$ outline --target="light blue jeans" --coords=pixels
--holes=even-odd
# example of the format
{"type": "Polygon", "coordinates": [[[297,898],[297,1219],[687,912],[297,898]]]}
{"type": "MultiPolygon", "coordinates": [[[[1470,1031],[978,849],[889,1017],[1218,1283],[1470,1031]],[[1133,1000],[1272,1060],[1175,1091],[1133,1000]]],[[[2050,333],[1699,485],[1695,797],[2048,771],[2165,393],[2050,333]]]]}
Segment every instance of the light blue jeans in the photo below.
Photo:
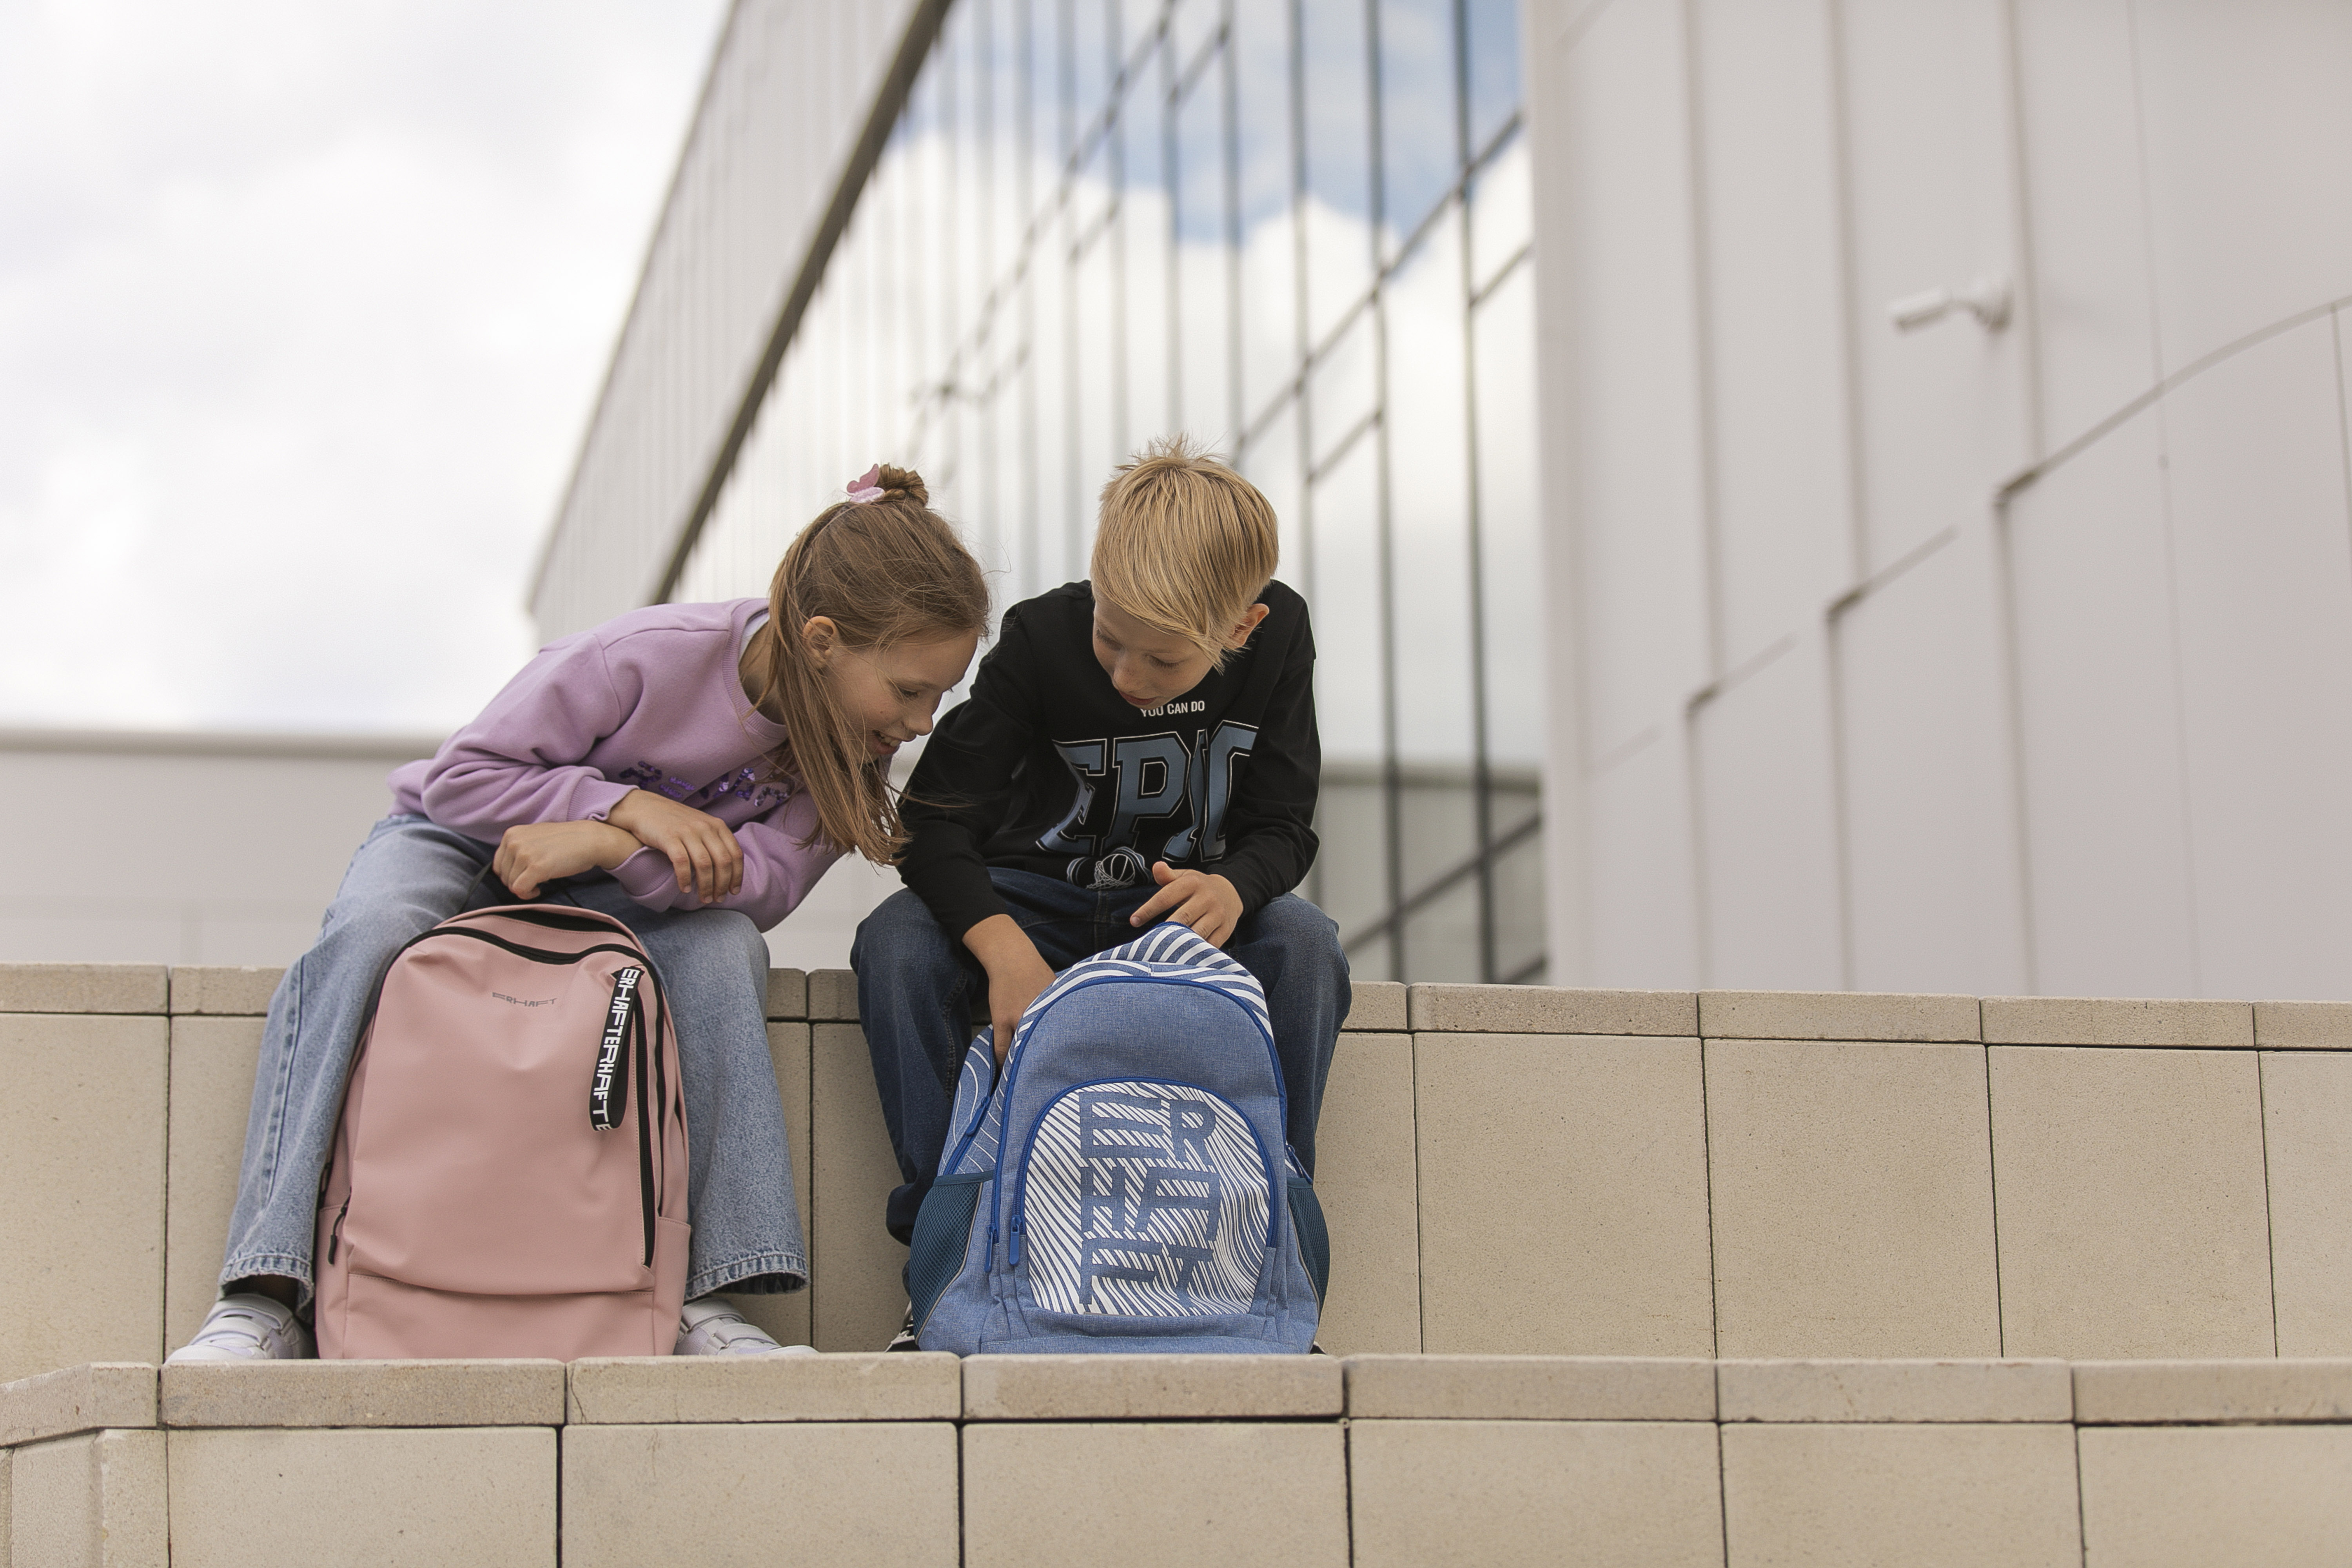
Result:
{"type": "MultiPolygon", "coordinates": [[[[352,861],[314,945],[289,968],[272,999],[264,1032],[221,1285],[267,1274],[297,1279],[310,1300],[317,1205],[355,1045],[376,980],[406,941],[463,910],[511,901],[495,877],[482,875],[492,847],[416,816],[393,816],[377,824],[352,861]]],[[[750,918],[730,910],[647,910],[605,873],[593,872],[554,885],[581,906],[617,917],[636,934],[662,978],[677,1022],[690,1152],[688,1300],[718,1290],[772,1295],[805,1285],[807,1266],[782,1112],[765,1031],[768,947],[750,918]]]]}

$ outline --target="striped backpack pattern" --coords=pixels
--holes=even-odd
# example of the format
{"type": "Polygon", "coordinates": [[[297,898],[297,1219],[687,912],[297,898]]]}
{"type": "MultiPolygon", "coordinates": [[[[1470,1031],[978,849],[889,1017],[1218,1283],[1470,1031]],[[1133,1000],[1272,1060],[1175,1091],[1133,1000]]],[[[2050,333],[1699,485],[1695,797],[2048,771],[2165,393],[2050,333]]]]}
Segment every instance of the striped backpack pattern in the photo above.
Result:
{"type": "Polygon", "coordinates": [[[1167,921],[1131,942],[1068,968],[1024,1013],[1000,1073],[986,1032],[966,1052],[951,1121],[951,1141],[915,1226],[908,1279],[922,1349],[958,1352],[1307,1352],[1312,1343],[1328,1273],[1328,1238],[1313,1187],[1284,1140],[1287,1104],[1263,993],[1255,975],[1185,927],[1167,921]]]}

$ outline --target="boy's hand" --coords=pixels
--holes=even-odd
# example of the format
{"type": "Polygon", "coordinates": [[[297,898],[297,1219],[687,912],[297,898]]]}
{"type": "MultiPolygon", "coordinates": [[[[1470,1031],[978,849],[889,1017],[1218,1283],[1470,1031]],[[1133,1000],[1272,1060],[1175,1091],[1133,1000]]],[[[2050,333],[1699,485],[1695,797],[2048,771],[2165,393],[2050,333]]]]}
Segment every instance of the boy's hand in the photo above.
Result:
{"type": "Polygon", "coordinates": [[[637,838],[607,822],[583,820],[514,826],[506,831],[493,858],[492,871],[517,897],[534,899],[547,881],[574,875],[592,868],[612,869],[641,847],[637,838]]]}
{"type": "Polygon", "coordinates": [[[641,789],[633,789],[607,812],[607,822],[669,858],[677,876],[679,891],[708,906],[740,891],[742,879],[742,851],[730,828],[717,817],[641,789]]]}
{"type": "Polygon", "coordinates": [[[1161,889],[1130,917],[1130,925],[1140,928],[1168,918],[1191,928],[1204,940],[1221,948],[1233,933],[1243,913],[1243,900],[1228,879],[1196,869],[1174,870],[1164,861],[1153,863],[1152,875],[1161,889]]]}
{"type": "Polygon", "coordinates": [[[981,921],[965,933],[962,941],[988,972],[993,1051],[998,1065],[1003,1064],[1020,1017],[1035,998],[1055,981],[1055,973],[1028,936],[1009,914],[997,914],[981,921]]]}

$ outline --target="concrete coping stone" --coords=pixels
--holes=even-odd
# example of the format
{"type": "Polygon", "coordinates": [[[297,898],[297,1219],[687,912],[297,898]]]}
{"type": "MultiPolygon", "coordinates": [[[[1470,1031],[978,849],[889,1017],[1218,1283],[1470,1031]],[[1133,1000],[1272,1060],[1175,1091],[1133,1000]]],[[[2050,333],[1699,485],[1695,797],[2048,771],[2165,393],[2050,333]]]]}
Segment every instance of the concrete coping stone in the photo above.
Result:
{"type": "Polygon", "coordinates": [[[0,1448],[104,1429],[153,1427],[157,1418],[157,1369],[153,1364],[128,1363],[91,1363],[66,1368],[0,1385],[0,1448]]]}
{"type": "Polygon", "coordinates": [[[2122,999],[2061,997],[1987,997],[1982,1000],[1983,1038],[1990,1044],[2063,1045],[2116,1047],[2250,1047],[2255,1044],[2254,1008],[2243,1001],[2122,999]]]}
{"type": "Polygon", "coordinates": [[[1348,1410],[1351,1419],[1414,1419],[1709,1422],[1717,1418],[1717,1398],[1714,1363],[1704,1359],[1396,1354],[1350,1356],[1344,1361],[1348,1410]]]}
{"type": "Polygon", "coordinates": [[[2249,1359],[2217,1361],[2077,1362],[2072,1367],[2075,1421],[2084,1426],[2352,1423],[2352,1360],[2294,1360],[2249,1359]]]}
{"type": "Polygon", "coordinates": [[[1910,1043],[1977,1042],[1980,1033],[1978,998],[1971,995],[1821,992],[1709,991],[1698,994],[1699,1033],[1709,1038],[1780,1039],[1910,1043]]]}
{"type": "Polygon", "coordinates": [[[1409,1028],[1408,985],[1396,982],[1352,982],[1350,1009],[1342,1029],[1348,1032],[1404,1032],[1409,1028]]]}
{"type": "Polygon", "coordinates": [[[807,1017],[808,989],[807,975],[798,968],[773,968],[770,971],[766,999],[766,1017],[772,1021],[797,1021],[807,1017]]]}
{"type": "Polygon", "coordinates": [[[452,1427],[490,1426],[560,1426],[565,1415],[565,1373],[561,1360],[304,1361],[167,1365],[162,1369],[160,1419],[166,1427],[452,1427]]]}
{"type": "Polygon", "coordinates": [[[170,970],[169,1009],[173,1016],[203,1015],[252,1016],[266,1015],[273,995],[285,972],[282,967],[175,965],[170,970]]]}
{"type": "Polygon", "coordinates": [[[1341,1362],[1327,1356],[1216,1354],[1019,1355],[971,1356],[962,1363],[962,1415],[967,1421],[1015,1421],[1332,1418],[1343,1414],[1344,1386],[1341,1362]]]}
{"type": "Polygon", "coordinates": [[[2257,1002],[2253,1004],[2254,1044],[2263,1048],[2352,1049],[2352,1002],[2257,1002]]]}
{"type": "Polygon", "coordinates": [[[2063,1423],[2072,1420],[2074,1405],[2067,1363],[2055,1360],[1727,1360],[1717,1363],[1719,1419],[1726,1423],[2063,1423]]]}
{"type": "Polygon", "coordinates": [[[1409,987],[1409,1021],[1414,1032],[1440,1032],[1691,1037],[1698,1033],[1698,1012],[1695,994],[1687,992],[1415,983],[1409,987]]]}
{"type": "Polygon", "coordinates": [[[0,964],[0,1013],[165,1014],[168,1005],[168,973],[166,965],[121,963],[18,963],[0,964]]]}
{"type": "Polygon", "coordinates": [[[588,1358],[570,1363],[569,1420],[585,1425],[640,1425],[828,1421],[954,1421],[961,1409],[962,1385],[959,1357],[948,1352],[870,1352],[793,1356],[588,1358]]]}
{"type": "Polygon", "coordinates": [[[808,1018],[812,1021],[856,1022],[859,1019],[856,980],[854,971],[846,969],[827,969],[810,972],[806,977],[808,1018]]]}

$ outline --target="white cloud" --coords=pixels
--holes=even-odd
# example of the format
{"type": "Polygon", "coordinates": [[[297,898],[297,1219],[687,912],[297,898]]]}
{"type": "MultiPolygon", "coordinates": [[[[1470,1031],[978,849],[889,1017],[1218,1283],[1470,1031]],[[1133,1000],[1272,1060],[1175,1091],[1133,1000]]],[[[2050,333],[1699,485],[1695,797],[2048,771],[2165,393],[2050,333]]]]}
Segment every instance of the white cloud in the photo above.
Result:
{"type": "Polygon", "coordinates": [[[513,0],[496,5],[236,0],[194,7],[150,0],[11,0],[0,15],[0,723],[433,730],[463,721],[530,650],[523,588],[619,324],[722,10],[718,0],[513,0]]]}

